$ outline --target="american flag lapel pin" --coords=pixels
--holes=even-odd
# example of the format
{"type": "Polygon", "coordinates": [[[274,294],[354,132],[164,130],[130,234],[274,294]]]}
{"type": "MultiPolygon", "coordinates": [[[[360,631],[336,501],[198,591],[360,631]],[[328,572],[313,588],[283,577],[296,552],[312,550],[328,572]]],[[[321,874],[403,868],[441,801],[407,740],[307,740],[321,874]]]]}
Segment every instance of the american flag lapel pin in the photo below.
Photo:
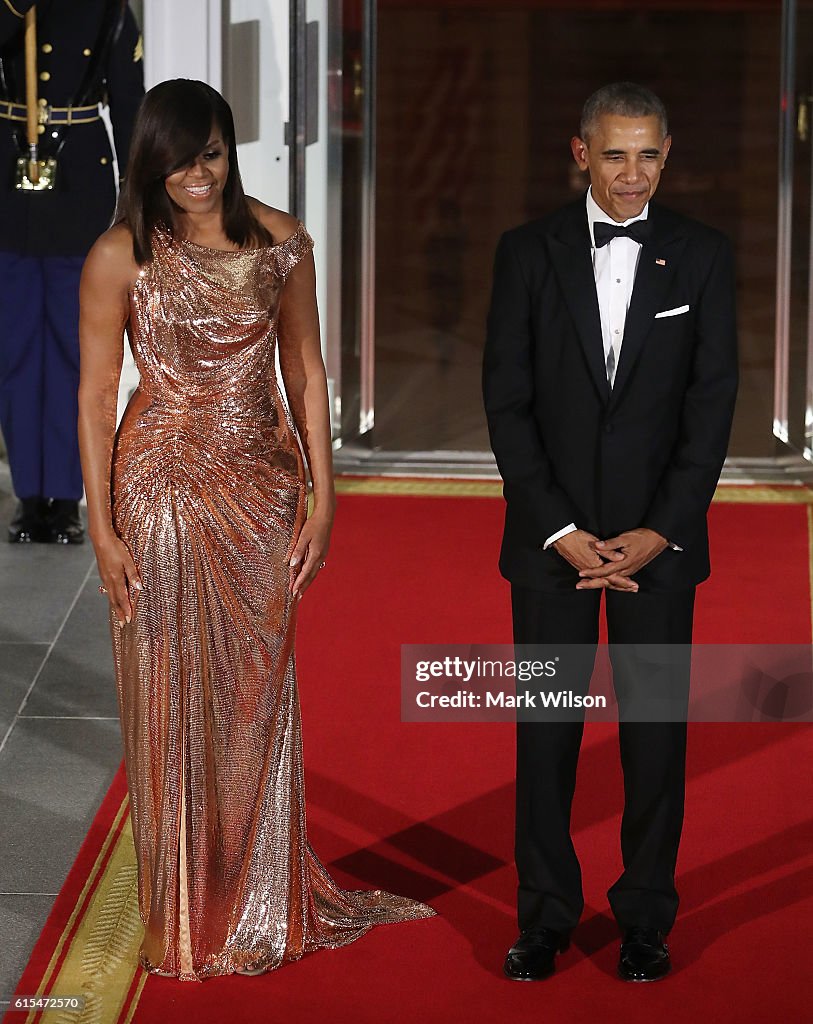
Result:
{"type": "Polygon", "coordinates": [[[664,259],[659,258],[655,260],[656,264],[660,266],[666,266],[666,260],[664,259]]]}

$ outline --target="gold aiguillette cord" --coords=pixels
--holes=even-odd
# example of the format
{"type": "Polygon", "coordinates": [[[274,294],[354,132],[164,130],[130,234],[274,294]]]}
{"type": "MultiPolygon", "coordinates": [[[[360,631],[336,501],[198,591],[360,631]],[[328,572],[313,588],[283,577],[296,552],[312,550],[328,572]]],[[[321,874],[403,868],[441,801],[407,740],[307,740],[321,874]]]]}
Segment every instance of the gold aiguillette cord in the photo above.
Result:
{"type": "Polygon", "coordinates": [[[38,119],[36,25],[36,7],[32,7],[25,15],[25,63],[26,85],[27,128],[28,154],[28,175],[31,182],[37,184],[39,180],[38,141],[38,119]]]}

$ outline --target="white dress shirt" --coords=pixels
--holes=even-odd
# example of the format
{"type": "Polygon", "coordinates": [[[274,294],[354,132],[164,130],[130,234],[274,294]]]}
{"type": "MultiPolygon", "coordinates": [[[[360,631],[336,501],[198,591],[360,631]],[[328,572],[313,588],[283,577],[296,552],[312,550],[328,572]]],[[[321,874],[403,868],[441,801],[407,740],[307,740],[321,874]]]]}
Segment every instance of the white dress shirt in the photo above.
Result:
{"type": "MultiPolygon", "coordinates": [[[[604,348],[605,365],[611,346],[615,355],[615,364],[617,368],[622,344],[626,316],[630,301],[641,248],[641,244],[628,237],[616,237],[600,248],[596,248],[594,242],[594,222],[599,221],[615,225],[615,221],[599,207],[592,196],[592,186],[587,193],[587,212],[591,243],[591,253],[598,299],[604,348]]],[[[622,226],[648,218],[648,202],[640,215],[625,221],[622,226]]]]}
{"type": "MultiPolygon", "coordinates": [[[[629,307],[638,262],[642,245],[631,238],[625,237],[616,237],[600,248],[596,248],[593,227],[596,221],[619,225],[593,200],[591,185],[587,192],[586,205],[591,247],[591,254],[597,293],[604,349],[605,365],[611,348],[615,354],[614,367],[618,367],[623,338],[626,315],[629,307]]],[[[578,529],[575,523],[571,523],[547,538],[544,545],[545,550],[558,539],[578,529]]],[[[636,221],[646,219],[648,215],[648,201],[640,214],[621,223],[624,227],[636,221]]],[[[680,551],[676,545],[669,545],[680,551]]]]}

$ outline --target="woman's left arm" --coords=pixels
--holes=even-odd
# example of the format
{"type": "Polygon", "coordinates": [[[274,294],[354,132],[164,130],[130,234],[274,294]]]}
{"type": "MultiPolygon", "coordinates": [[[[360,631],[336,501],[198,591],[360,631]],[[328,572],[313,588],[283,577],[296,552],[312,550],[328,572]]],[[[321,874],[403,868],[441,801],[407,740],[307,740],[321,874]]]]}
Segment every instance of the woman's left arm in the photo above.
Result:
{"type": "Polygon", "coordinates": [[[280,366],[291,412],[301,440],[313,484],[313,511],[302,528],[291,558],[290,588],[299,598],[314,579],[327,553],[335,511],[335,506],[329,402],[325,366],[322,358],[316,293],[315,266],[312,253],[308,253],[288,274],[280,300],[278,333],[280,366]]]}

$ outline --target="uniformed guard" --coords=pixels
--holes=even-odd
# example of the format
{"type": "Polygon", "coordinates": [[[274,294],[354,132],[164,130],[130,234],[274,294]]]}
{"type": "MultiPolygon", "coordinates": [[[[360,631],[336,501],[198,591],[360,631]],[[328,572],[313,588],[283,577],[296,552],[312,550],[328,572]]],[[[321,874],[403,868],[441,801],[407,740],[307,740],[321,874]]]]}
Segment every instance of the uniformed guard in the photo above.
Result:
{"type": "Polygon", "coordinates": [[[141,35],[126,0],[37,0],[0,0],[0,419],[18,505],[7,535],[10,542],[83,543],[84,530],[78,509],[83,490],[77,431],[79,370],[78,291],[83,260],[97,236],[109,227],[115,205],[114,151],[123,175],[134,117],[144,92],[141,35]],[[113,132],[113,146],[100,113],[100,103],[108,106],[113,132]]]}

